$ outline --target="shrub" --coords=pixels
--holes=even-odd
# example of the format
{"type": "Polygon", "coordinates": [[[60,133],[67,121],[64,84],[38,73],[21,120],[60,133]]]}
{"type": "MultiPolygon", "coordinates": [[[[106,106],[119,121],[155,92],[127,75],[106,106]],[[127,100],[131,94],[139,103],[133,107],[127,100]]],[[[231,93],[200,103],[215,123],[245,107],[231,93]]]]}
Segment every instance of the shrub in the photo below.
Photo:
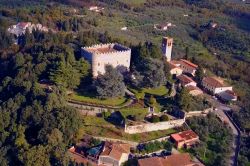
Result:
{"type": "Polygon", "coordinates": [[[149,101],[150,106],[152,106],[152,107],[156,105],[157,102],[153,95],[151,95],[149,101]]]}
{"type": "Polygon", "coordinates": [[[137,121],[137,119],[136,115],[129,115],[128,114],[127,119],[129,119],[133,121],[137,121]]]}
{"type": "Polygon", "coordinates": [[[151,118],[151,122],[154,123],[160,122],[160,120],[159,116],[155,115],[154,114],[151,118]]]}
{"type": "Polygon", "coordinates": [[[160,121],[168,121],[169,119],[170,118],[166,115],[162,115],[160,118],[160,121]]]}

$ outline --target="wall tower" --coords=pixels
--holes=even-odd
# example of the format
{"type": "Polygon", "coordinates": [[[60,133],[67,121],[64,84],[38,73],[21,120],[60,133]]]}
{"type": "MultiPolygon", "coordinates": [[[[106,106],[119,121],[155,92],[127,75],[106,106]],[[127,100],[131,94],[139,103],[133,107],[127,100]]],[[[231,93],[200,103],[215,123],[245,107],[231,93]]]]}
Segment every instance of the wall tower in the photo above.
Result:
{"type": "Polygon", "coordinates": [[[165,56],[167,60],[167,61],[171,61],[171,57],[173,42],[173,38],[165,37],[163,37],[162,42],[162,52],[163,56],[165,56]]]}

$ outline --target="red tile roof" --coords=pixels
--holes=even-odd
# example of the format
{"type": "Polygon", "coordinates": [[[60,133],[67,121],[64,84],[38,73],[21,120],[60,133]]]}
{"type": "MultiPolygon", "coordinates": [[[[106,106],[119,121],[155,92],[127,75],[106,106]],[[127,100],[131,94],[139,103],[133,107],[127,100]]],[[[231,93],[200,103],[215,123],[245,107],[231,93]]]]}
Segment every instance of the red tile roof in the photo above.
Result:
{"type": "Polygon", "coordinates": [[[201,89],[195,86],[189,85],[191,86],[187,86],[186,88],[189,92],[195,90],[203,91],[201,89]]]}
{"type": "Polygon", "coordinates": [[[28,22],[19,22],[18,25],[19,27],[23,28],[28,25],[28,22]]]}
{"type": "Polygon", "coordinates": [[[183,141],[187,141],[195,138],[199,138],[197,134],[191,130],[186,130],[188,131],[178,132],[180,133],[171,134],[171,137],[177,142],[183,141]]]}
{"type": "Polygon", "coordinates": [[[170,69],[180,68],[179,69],[181,68],[179,67],[174,63],[170,61],[171,62],[167,62],[169,65],[170,69]]]}
{"type": "Polygon", "coordinates": [[[157,157],[150,157],[152,158],[139,159],[138,162],[139,166],[163,166],[162,159],[163,158],[157,157]]]}
{"type": "Polygon", "coordinates": [[[217,78],[213,77],[206,77],[204,78],[203,78],[202,82],[207,84],[213,87],[225,87],[225,86],[221,80],[220,82],[217,78]]]}
{"type": "Polygon", "coordinates": [[[190,155],[188,153],[185,153],[181,154],[175,154],[165,157],[154,157],[150,158],[140,159],[138,161],[139,166],[192,166],[196,164],[201,164],[192,161],[190,155]]]}
{"type": "Polygon", "coordinates": [[[117,50],[112,47],[104,47],[102,48],[92,48],[86,49],[89,51],[95,53],[105,53],[116,52],[117,50]]]}
{"type": "Polygon", "coordinates": [[[184,59],[181,59],[179,60],[190,66],[194,68],[197,68],[199,66],[189,61],[184,59]]]}
{"type": "Polygon", "coordinates": [[[192,82],[196,82],[189,77],[183,74],[180,75],[176,77],[180,80],[180,81],[182,85],[184,85],[188,84],[192,82]]]}
{"type": "Polygon", "coordinates": [[[109,156],[117,160],[121,160],[120,159],[123,153],[130,153],[130,148],[132,147],[128,144],[121,143],[117,143],[105,142],[104,149],[102,153],[101,152],[100,156],[109,156]]]}

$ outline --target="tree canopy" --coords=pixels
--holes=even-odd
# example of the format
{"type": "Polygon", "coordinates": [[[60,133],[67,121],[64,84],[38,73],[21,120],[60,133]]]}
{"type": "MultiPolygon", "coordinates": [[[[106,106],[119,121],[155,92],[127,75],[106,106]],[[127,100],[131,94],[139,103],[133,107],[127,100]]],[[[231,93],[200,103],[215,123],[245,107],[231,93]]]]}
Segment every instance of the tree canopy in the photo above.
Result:
{"type": "Polygon", "coordinates": [[[96,90],[99,97],[102,98],[109,98],[120,97],[125,95],[125,85],[123,81],[123,77],[121,73],[116,69],[109,65],[108,64],[105,68],[105,74],[101,75],[99,75],[95,81],[96,90]]]}

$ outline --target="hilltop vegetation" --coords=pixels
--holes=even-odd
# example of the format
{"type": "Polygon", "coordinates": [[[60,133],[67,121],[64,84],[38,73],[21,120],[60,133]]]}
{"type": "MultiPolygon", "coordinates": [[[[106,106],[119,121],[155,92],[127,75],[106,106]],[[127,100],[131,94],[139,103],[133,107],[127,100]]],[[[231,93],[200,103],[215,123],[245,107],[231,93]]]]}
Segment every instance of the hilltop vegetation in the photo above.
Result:
{"type": "MultiPolygon", "coordinates": [[[[249,70],[250,66],[250,6],[240,2],[236,3],[222,0],[136,0],[102,0],[98,1],[64,0],[59,0],[54,3],[44,0],[39,1],[31,0],[27,1],[17,0],[1,0],[0,5],[0,69],[0,133],[0,157],[1,165],[33,165],[33,161],[40,165],[66,165],[70,163],[66,154],[67,148],[75,142],[74,138],[78,134],[80,128],[84,123],[78,114],[76,110],[66,105],[66,92],[75,88],[86,89],[85,82],[91,82],[90,75],[90,65],[80,56],[80,47],[99,43],[118,42],[132,48],[133,55],[132,60],[132,71],[142,79],[138,82],[131,82],[130,84],[140,87],[142,92],[149,93],[153,90],[146,88],[160,87],[161,93],[157,89],[153,92],[160,96],[167,94],[167,89],[162,86],[169,77],[166,66],[162,63],[160,49],[162,36],[170,36],[174,38],[173,58],[179,58],[188,55],[187,58],[205,68],[208,73],[213,73],[219,76],[227,78],[229,82],[233,84],[239,97],[238,104],[244,108],[233,116],[242,129],[249,132],[249,120],[250,74],[249,70]],[[21,36],[20,45],[13,45],[13,37],[6,32],[6,28],[20,21],[29,21],[35,23],[41,23],[55,31],[46,33],[36,31],[32,33],[21,36]],[[53,91],[49,93],[39,84],[40,80],[48,80],[54,83],[53,91]],[[174,26],[165,31],[159,31],[154,29],[152,25],[171,22],[174,26]],[[100,13],[88,11],[88,5],[99,5],[106,8],[100,13]],[[216,23],[218,27],[212,28],[209,23],[216,23]],[[120,31],[123,26],[129,27],[127,31],[120,31]]],[[[229,139],[228,129],[221,126],[217,128],[212,126],[204,129],[209,139],[201,138],[205,144],[197,148],[197,155],[202,156],[204,147],[209,147],[208,155],[204,159],[209,165],[213,164],[210,160],[216,161],[216,165],[223,165],[223,156],[228,157],[228,150],[220,146],[227,144],[229,139]],[[221,136],[217,129],[222,129],[223,138],[219,145],[214,141],[221,136]],[[217,155],[214,149],[217,144],[220,148],[217,155]]],[[[242,149],[240,153],[239,164],[248,165],[250,160],[249,151],[249,138],[243,138],[242,143],[242,149]]],[[[191,120],[192,128],[199,133],[202,129],[204,123],[209,126],[220,123],[212,116],[209,120],[201,119],[191,120]]],[[[135,135],[132,140],[138,140],[141,135],[135,135]]],[[[162,133],[156,133],[151,137],[161,136],[162,133]]],[[[91,129],[86,128],[86,132],[92,133],[91,129]]],[[[124,110],[125,115],[128,110],[124,110]]]]}

